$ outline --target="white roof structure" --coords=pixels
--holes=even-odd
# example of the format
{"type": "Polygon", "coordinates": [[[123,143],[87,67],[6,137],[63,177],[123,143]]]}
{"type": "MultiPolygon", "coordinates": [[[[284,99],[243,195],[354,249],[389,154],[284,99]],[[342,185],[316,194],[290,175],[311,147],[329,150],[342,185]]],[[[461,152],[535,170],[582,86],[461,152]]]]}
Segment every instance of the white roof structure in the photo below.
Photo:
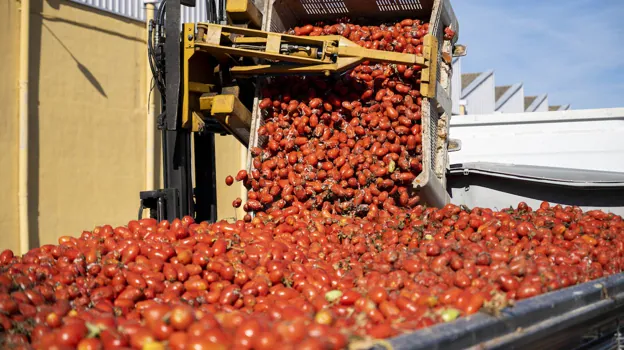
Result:
{"type": "Polygon", "coordinates": [[[495,91],[494,70],[487,70],[489,71],[476,73],[466,73],[461,75],[461,99],[466,100],[466,112],[469,114],[489,114],[495,111],[495,91]]]}
{"type": "Polygon", "coordinates": [[[535,96],[526,96],[524,102],[525,112],[547,112],[549,108],[548,105],[548,99],[547,94],[542,94],[535,96]]]}
{"type": "Polygon", "coordinates": [[[570,104],[566,104],[568,105],[559,105],[549,106],[549,111],[562,111],[569,110],[570,108],[570,104]]]}
{"type": "Polygon", "coordinates": [[[503,113],[519,113],[524,112],[524,89],[522,83],[516,83],[516,84],[504,86],[497,86],[495,89],[495,111],[503,113]]]}
{"type": "Polygon", "coordinates": [[[453,106],[452,115],[464,115],[506,113],[543,112],[569,110],[571,105],[548,106],[548,95],[544,94],[532,96],[525,96],[525,86],[523,82],[496,86],[494,70],[474,73],[463,73],[462,68],[462,57],[455,57],[452,62],[453,74],[451,82],[451,97],[453,106]]]}

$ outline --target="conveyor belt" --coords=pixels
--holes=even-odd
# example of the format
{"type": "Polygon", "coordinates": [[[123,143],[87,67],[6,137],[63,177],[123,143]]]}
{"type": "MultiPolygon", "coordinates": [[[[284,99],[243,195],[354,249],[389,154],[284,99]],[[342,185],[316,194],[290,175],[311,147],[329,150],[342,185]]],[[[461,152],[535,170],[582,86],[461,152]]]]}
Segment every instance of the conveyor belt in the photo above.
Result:
{"type": "Polygon", "coordinates": [[[619,338],[613,338],[619,328],[619,319],[624,313],[624,274],[618,274],[518,302],[514,307],[503,310],[500,318],[481,313],[449,323],[435,326],[391,339],[390,343],[394,350],[421,349],[527,349],[618,349],[619,338]]]}

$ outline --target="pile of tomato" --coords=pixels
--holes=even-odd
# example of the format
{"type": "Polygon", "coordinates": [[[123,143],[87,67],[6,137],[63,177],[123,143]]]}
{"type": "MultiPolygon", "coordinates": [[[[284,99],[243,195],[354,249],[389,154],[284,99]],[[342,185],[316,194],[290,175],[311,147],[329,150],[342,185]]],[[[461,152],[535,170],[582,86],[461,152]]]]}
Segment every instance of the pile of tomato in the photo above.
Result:
{"type": "Polygon", "coordinates": [[[451,205],[438,209],[417,206],[392,214],[384,210],[373,220],[293,206],[271,214],[259,213],[249,222],[196,223],[189,217],[171,222],[142,219],[122,227],[100,226],[77,237],[61,237],[58,245],[43,245],[19,257],[7,250],[0,254],[0,346],[4,349],[121,349],[273,349],[339,349],[356,340],[387,338],[484,310],[494,313],[515,301],[616,273],[624,268],[624,223],[621,217],[599,211],[582,212],[579,208],[543,205],[534,211],[522,202],[517,208],[497,212],[479,208],[469,209],[451,205]]]}
{"type": "MultiPolygon", "coordinates": [[[[339,78],[294,77],[278,78],[266,87],[260,106],[265,118],[258,132],[265,142],[252,149],[253,170],[226,177],[227,186],[241,181],[249,190],[247,203],[237,198],[232,204],[256,213],[236,222],[198,223],[188,216],[171,222],[142,219],[120,227],[100,226],[77,237],[62,236],[57,245],[44,245],[18,257],[7,249],[0,254],[0,349],[186,349],[336,349],[371,345],[375,339],[384,339],[482,311],[495,313],[519,300],[620,272],[624,267],[624,223],[621,217],[599,211],[582,212],[579,208],[543,205],[535,211],[524,203],[504,211],[448,205],[441,209],[423,207],[411,183],[422,170],[420,67],[365,62],[339,78]]],[[[331,25],[319,24],[294,28],[293,35],[342,35],[367,48],[419,54],[429,24],[410,19],[388,26],[358,26],[345,21],[331,25]]],[[[445,39],[451,39],[455,33],[446,28],[445,39]]]]}

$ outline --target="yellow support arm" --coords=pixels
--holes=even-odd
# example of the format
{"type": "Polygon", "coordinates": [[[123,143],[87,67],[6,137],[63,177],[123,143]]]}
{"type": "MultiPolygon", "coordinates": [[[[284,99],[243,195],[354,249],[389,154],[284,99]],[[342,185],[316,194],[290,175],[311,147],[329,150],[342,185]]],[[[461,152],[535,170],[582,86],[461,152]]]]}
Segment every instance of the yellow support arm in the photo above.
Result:
{"type": "MultiPolygon", "coordinates": [[[[218,121],[244,144],[248,144],[251,113],[241,102],[236,95],[226,93],[218,95],[209,77],[219,71],[223,72],[227,71],[234,76],[251,76],[263,74],[277,74],[281,75],[296,74],[321,74],[328,75],[350,69],[365,61],[421,66],[421,94],[425,97],[435,97],[436,92],[438,43],[436,38],[429,34],[423,38],[423,55],[392,52],[364,48],[345,38],[337,35],[310,37],[305,37],[269,32],[237,26],[222,25],[207,23],[184,23],[182,41],[183,57],[183,99],[182,122],[184,127],[197,131],[201,129],[203,122],[203,113],[211,113],[218,121]],[[240,59],[247,58],[247,62],[240,59]]],[[[246,12],[245,1],[240,0],[240,13],[246,12]]]]}
{"type": "Polygon", "coordinates": [[[200,110],[204,112],[209,112],[218,121],[233,135],[244,145],[248,145],[249,141],[252,115],[250,111],[244,106],[237,96],[230,94],[224,94],[211,96],[207,94],[200,96],[200,110]]]}
{"type": "Polygon", "coordinates": [[[376,50],[364,48],[341,36],[336,35],[312,37],[304,37],[231,26],[206,23],[197,23],[198,35],[192,43],[195,49],[207,52],[218,57],[226,55],[233,57],[248,57],[272,61],[271,63],[255,65],[240,65],[231,67],[230,71],[237,75],[278,74],[329,74],[344,71],[364,61],[379,62],[394,64],[419,65],[425,67],[432,65],[432,58],[428,53],[437,52],[437,41],[435,37],[428,34],[424,41],[433,47],[429,50],[425,50],[422,56],[411,54],[376,50]]]}

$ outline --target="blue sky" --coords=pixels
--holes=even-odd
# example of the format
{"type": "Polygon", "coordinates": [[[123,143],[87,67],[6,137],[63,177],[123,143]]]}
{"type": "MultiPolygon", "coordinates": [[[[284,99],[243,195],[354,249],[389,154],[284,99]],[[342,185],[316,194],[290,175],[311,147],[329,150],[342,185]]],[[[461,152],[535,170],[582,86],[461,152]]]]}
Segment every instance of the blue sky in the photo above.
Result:
{"type": "Polygon", "coordinates": [[[526,0],[520,1],[498,0],[451,0],[460,26],[459,43],[467,45],[468,53],[462,60],[462,73],[468,73],[494,69],[497,86],[524,82],[525,95],[548,93],[549,105],[571,104],[572,109],[619,107],[624,107],[624,0],[526,0]]]}

